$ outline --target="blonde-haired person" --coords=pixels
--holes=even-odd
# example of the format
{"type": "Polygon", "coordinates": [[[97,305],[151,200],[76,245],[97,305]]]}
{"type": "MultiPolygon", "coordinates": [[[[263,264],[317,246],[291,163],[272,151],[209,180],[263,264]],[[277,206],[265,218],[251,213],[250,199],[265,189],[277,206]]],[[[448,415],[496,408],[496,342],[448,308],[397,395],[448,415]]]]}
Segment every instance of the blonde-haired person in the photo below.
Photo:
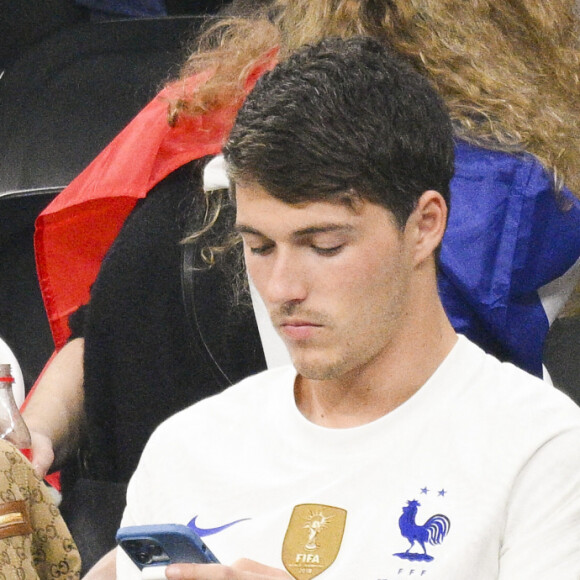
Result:
{"type": "Polygon", "coordinates": [[[35,473],[30,464],[13,445],[0,438],[0,577],[8,579],[31,580],[50,580],[54,579],[75,580],[80,578],[80,557],[74,541],[54,501],[54,497],[43,482],[35,473]]]}
{"type": "MultiPolygon", "coordinates": [[[[138,308],[128,307],[116,318],[112,310],[121,308],[106,296],[104,268],[119,285],[129,276],[126,264],[142,265],[144,279],[153,278],[144,254],[150,257],[161,247],[155,212],[139,223],[145,207],[161,197],[147,195],[181,172],[176,188],[190,187],[182,174],[190,160],[206,160],[219,153],[241,103],[260,75],[299,46],[327,36],[373,35],[391,44],[432,81],[447,103],[457,134],[457,159],[448,230],[442,246],[439,281],[442,298],[454,326],[484,348],[539,375],[542,371],[542,345],[551,320],[561,309],[574,282],[580,247],[580,206],[569,190],[579,193],[577,109],[579,55],[572,0],[545,3],[538,0],[476,1],[279,1],[234,4],[235,17],[215,21],[193,50],[179,80],[164,90],[60,197],[39,219],[36,242],[41,284],[59,350],[67,342],[69,313],[89,299],[89,289],[96,279],[88,308],[95,325],[58,353],[70,358],[59,367],[59,355],[42,379],[24,415],[38,444],[33,457],[41,472],[49,468],[54,452],[60,465],[73,454],[84,431],[93,459],[107,470],[96,475],[103,479],[124,482],[136,464],[143,444],[162,417],[224,386],[211,375],[220,356],[237,359],[239,375],[262,369],[265,362],[236,355],[243,348],[262,350],[253,316],[240,315],[234,333],[214,332],[225,340],[216,356],[208,360],[198,350],[187,349],[188,363],[196,373],[211,368],[207,377],[175,373],[182,361],[160,365],[160,380],[141,379],[143,369],[158,365],[157,357],[144,359],[144,339],[155,352],[171,353],[183,350],[182,337],[187,335],[187,316],[182,312],[169,335],[147,326],[119,339],[134,320],[172,308],[182,289],[164,273],[155,303],[142,299],[138,308]],[[127,254],[126,240],[137,230],[150,241],[127,254]],[[99,273],[99,261],[119,233],[105,266],[99,273]],[[112,345],[123,343],[123,353],[117,353],[112,345]]],[[[215,277],[204,301],[217,315],[234,311],[218,302],[228,280],[213,267],[215,277]]],[[[162,258],[168,273],[179,271],[179,252],[162,258]]],[[[200,189],[200,169],[196,167],[195,189],[200,189]]],[[[115,296],[130,295],[132,290],[120,290],[115,296]]]]}

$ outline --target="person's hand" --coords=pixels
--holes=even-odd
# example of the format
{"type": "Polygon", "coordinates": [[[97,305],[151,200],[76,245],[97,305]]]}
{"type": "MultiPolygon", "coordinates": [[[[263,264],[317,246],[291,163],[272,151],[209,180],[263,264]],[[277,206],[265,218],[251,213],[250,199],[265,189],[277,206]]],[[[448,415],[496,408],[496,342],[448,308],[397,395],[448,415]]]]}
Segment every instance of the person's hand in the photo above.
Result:
{"type": "Polygon", "coordinates": [[[91,568],[87,573],[83,575],[83,580],[115,580],[117,576],[116,573],[116,557],[117,549],[115,547],[107,553],[98,561],[91,568]]]}
{"type": "Polygon", "coordinates": [[[31,439],[31,455],[30,460],[35,471],[39,477],[44,478],[47,474],[54,460],[54,453],[52,441],[49,437],[42,433],[32,430],[30,431],[31,439]]]}
{"type": "Polygon", "coordinates": [[[173,564],[167,567],[166,572],[166,577],[170,580],[291,580],[292,578],[288,573],[282,570],[274,568],[246,559],[243,559],[236,562],[231,566],[226,566],[218,564],[173,564]]]}

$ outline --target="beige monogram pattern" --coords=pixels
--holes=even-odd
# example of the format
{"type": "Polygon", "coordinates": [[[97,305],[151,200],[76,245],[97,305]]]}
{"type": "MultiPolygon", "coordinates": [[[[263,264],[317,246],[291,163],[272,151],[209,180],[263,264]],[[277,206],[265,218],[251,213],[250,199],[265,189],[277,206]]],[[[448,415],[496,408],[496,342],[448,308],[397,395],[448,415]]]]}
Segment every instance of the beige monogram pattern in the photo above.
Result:
{"type": "Polygon", "coordinates": [[[80,576],[80,556],[70,533],[63,520],[45,484],[36,476],[30,464],[15,447],[0,438],[0,580],[78,580],[80,576]]]}

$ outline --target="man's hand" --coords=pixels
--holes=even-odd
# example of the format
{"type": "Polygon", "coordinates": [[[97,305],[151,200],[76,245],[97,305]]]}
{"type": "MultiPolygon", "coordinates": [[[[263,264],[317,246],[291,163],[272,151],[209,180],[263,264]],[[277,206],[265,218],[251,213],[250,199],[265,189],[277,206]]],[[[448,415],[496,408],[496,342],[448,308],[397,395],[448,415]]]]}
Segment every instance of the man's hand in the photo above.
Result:
{"type": "Polygon", "coordinates": [[[166,577],[170,580],[291,580],[292,578],[288,573],[282,570],[269,567],[250,560],[243,559],[236,562],[231,566],[226,566],[218,564],[171,564],[166,570],[166,577]]]}
{"type": "Polygon", "coordinates": [[[54,453],[52,441],[47,435],[36,431],[30,430],[31,440],[31,455],[30,460],[35,471],[40,478],[44,478],[47,474],[54,460],[54,453]]]}

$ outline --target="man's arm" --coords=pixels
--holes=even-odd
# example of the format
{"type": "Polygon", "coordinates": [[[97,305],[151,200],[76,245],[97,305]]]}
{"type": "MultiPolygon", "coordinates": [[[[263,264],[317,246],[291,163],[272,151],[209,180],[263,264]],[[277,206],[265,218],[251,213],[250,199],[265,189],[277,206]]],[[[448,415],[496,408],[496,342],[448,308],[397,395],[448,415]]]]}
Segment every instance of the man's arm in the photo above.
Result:
{"type": "Polygon", "coordinates": [[[84,422],[83,406],[84,402],[83,377],[84,338],[76,338],[65,345],[55,356],[44,372],[26,406],[23,415],[31,434],[32,444],[32,464],[40,477],[44,477],[52,466],[58,470],[73,454],[79,446],[84,422]]]}

